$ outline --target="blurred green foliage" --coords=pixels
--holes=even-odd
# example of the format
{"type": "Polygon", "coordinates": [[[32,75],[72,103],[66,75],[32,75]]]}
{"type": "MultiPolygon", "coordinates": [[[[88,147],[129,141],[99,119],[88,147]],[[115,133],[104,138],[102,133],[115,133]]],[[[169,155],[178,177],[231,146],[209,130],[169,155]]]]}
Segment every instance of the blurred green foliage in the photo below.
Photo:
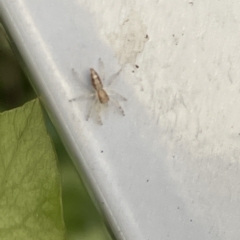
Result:
{"type": "MultiPolygon", "coordinates": [[[[112,239],[107,231],[102,218],[90,198],[74,166],[61,141],[49,119],[46,114],[46,125],[50,134],[52,137],[58,157],[62,183],[62,193],[63,205],[64,219],[67,230],[67,240],[73,240],[77,239],[86,240],[108,240],[112,239]]],[[[12,51],[8,39],[4,30],[0,22],[0,112],[5,111],[20,106],[24,103],[36,97],[36,96],[26,76],[20,66],[18,61],[12,51]]]]}
{"type": "Polygon", "coordinates": [[[41,106],[38,99],[36,99],[26,103],[21,107],[10,110],[0,114],[0,181],[1,185],[0,192],[0,239],[5,240],[19,239],[28,240],[34,239],[39,240],[47,239],[50,240],[65,240],[66,230],[64,225],[61,198],[61,183],[60,176],[57,164],[57,157],[51,140],[46,130],[41,106]]]}

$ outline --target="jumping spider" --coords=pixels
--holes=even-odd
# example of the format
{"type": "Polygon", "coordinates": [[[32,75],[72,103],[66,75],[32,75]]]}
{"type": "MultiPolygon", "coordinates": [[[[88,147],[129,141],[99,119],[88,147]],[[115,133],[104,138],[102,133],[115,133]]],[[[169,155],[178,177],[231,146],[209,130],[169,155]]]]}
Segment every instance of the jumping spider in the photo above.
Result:
{"type": "MultiPolygon", "coordinates": [[[[94,98],[94,100],[91,105],[88,112],[86,119],[88,121],[91,116],[92,116],[93,108],[95,108],[97,112],[97,116],[98,122],[102,125],[103,125],[100,113],[103,105],[107,105],[111,101],[120,111],[123,116],[125,116],[124,110],[121,106],[118,101],[126,101],[127,99],[110,89],[106,92],[106,91],[103,87],[102,81],[103,83],[104,79],[104,65],[100,58],[99,60],[99,68],[101,72],[102,78],[100,78],[99,74],[92,68],[90,68],[91,82],[93,88],[94,88],[95,92],[82,95],[78,97],[69,100],[69,102],[72,102],[77,100],[81,98],[94,98]]],[[[113,74],[109,79],[108,87],[109,86],[110,86],[120,73],[122,69],[120,69],[117,73],[113,74]]],[[[79,78],[80,78],[77,72],[73,69],[72,70],[73,74],[79,78]]]]}

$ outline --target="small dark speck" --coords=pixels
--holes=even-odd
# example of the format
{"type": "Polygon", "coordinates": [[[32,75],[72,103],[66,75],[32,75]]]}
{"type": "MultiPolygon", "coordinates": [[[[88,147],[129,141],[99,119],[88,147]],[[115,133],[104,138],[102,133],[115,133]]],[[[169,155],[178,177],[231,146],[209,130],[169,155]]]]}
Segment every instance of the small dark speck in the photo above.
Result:
{"type": "Polygon", "coordinates": [[[238,134],[239,136],[240,134],[240,133],[238,134]]]}
{"type": "Polygon", "coordinates": [[[134,66],[137,68],[139,68],[139,66],[137,65],[134,66]]]}
{"type": "Polygon", "coordinates": [[[149,37],[147,33],[145,37],[147,40],[149,37]]]}
{"type": "Polygon", "coordinates": [[[172,36],[173,37],[175,37],[174,33],[172,36]]]}
{"type": "Polygon", "coordinates": [[[101,153],[103,153],[103,150],[101,150],[101,153]]]}
{"type": "Polygon", "coordinates": [[[175,155],[171,156],[174,158],[175,158],[175,155]]]}
{"type": "Polygon", "coordinates": [[[177,209],[180,209],[180,207],[177,207],[177,209]]]}
{"type": "Polygon", "coordinates": [[[149,182],[149,180],[148,178],[146,182],[149,182]]]}
{"type": "Polygon", "coordinates": [[[189,2],[190,5],[193,5],[193,2],[189,2]]]}
{"type": "Polygon", "coordinates": [[[192,220],[191,218],[190,222],[194,221],[192,220]]]}

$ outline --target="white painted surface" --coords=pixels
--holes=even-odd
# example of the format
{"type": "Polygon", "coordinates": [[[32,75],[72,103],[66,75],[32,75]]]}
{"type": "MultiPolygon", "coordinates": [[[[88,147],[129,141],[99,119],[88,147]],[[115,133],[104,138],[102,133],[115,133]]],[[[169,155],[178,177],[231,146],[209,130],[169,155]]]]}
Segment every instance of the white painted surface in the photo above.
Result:
{"type": "Polygon", "coordinates": [[[123,1],[106,0],[102,1],[26,0],[0,0],[1,14],[24,59],[36,80],[35,84],[71,153],[75,156],[75,162],[85,173],[90,185],[119,239],[136,240],[154,240],[158,239],[181,240],[238,240],[240,235],[240,186],[239,181],[240,107],[240,61],[239,50],[240,2],[236,0],[226,1],[209,0],[197,1],[133,1],[123,1]],[[114,107],[107,108],[102,113],[104,125],[99,127],[94,118],[87,122],[85,120],[87,101],[81,101],[69,104],[68,100],[85,92],[83,81],[89,81],[89,68],[94,67],[97,71],[97,63],[99,56],[104,60],[107,77],[123,67],[123,71],[114,86],[116,91],[127,97],[128,101],[123,106],[126,114],[123,118],[114,107]],[[82,77],[80,81],[72,76],[71,68],[75,68],[82,77]]]}

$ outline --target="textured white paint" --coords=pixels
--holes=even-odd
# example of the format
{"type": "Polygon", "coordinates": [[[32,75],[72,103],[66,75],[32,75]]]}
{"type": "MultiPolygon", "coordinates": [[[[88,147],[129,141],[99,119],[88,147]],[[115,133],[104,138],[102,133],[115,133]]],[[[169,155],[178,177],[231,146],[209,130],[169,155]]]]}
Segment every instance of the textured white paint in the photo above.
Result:
{"type": "MultiPolygon", "coordinates": [[[[151,117],[152,123],[159,127],[163,133],[159,137],[164,143],[168,153],[169,175],[180,185],[179,189],[181,198],[185,201],[186,207],[194,216],[192,221],[200,221],[205,227],[210,239],[239,239],[240,234],[239,213],[239,187],[240,121],[240,56],[239,51],[240,27],[240,1],[170,1],[121,1],[121,6],[114,7],[115,1],[106,1],[100,5],[93,1],[88,6],[95,14],[95,18],[102,36],[112,46],[120,64],[138,64],[140,68],[135,70],[135,78],[141,80],[143,94],[135,93],[151,117]],[[147,33],[149,40],[144,39],[147,33]]],[[[133,85],[134,91],[138,91],[137,87],[133,85]]]]}

